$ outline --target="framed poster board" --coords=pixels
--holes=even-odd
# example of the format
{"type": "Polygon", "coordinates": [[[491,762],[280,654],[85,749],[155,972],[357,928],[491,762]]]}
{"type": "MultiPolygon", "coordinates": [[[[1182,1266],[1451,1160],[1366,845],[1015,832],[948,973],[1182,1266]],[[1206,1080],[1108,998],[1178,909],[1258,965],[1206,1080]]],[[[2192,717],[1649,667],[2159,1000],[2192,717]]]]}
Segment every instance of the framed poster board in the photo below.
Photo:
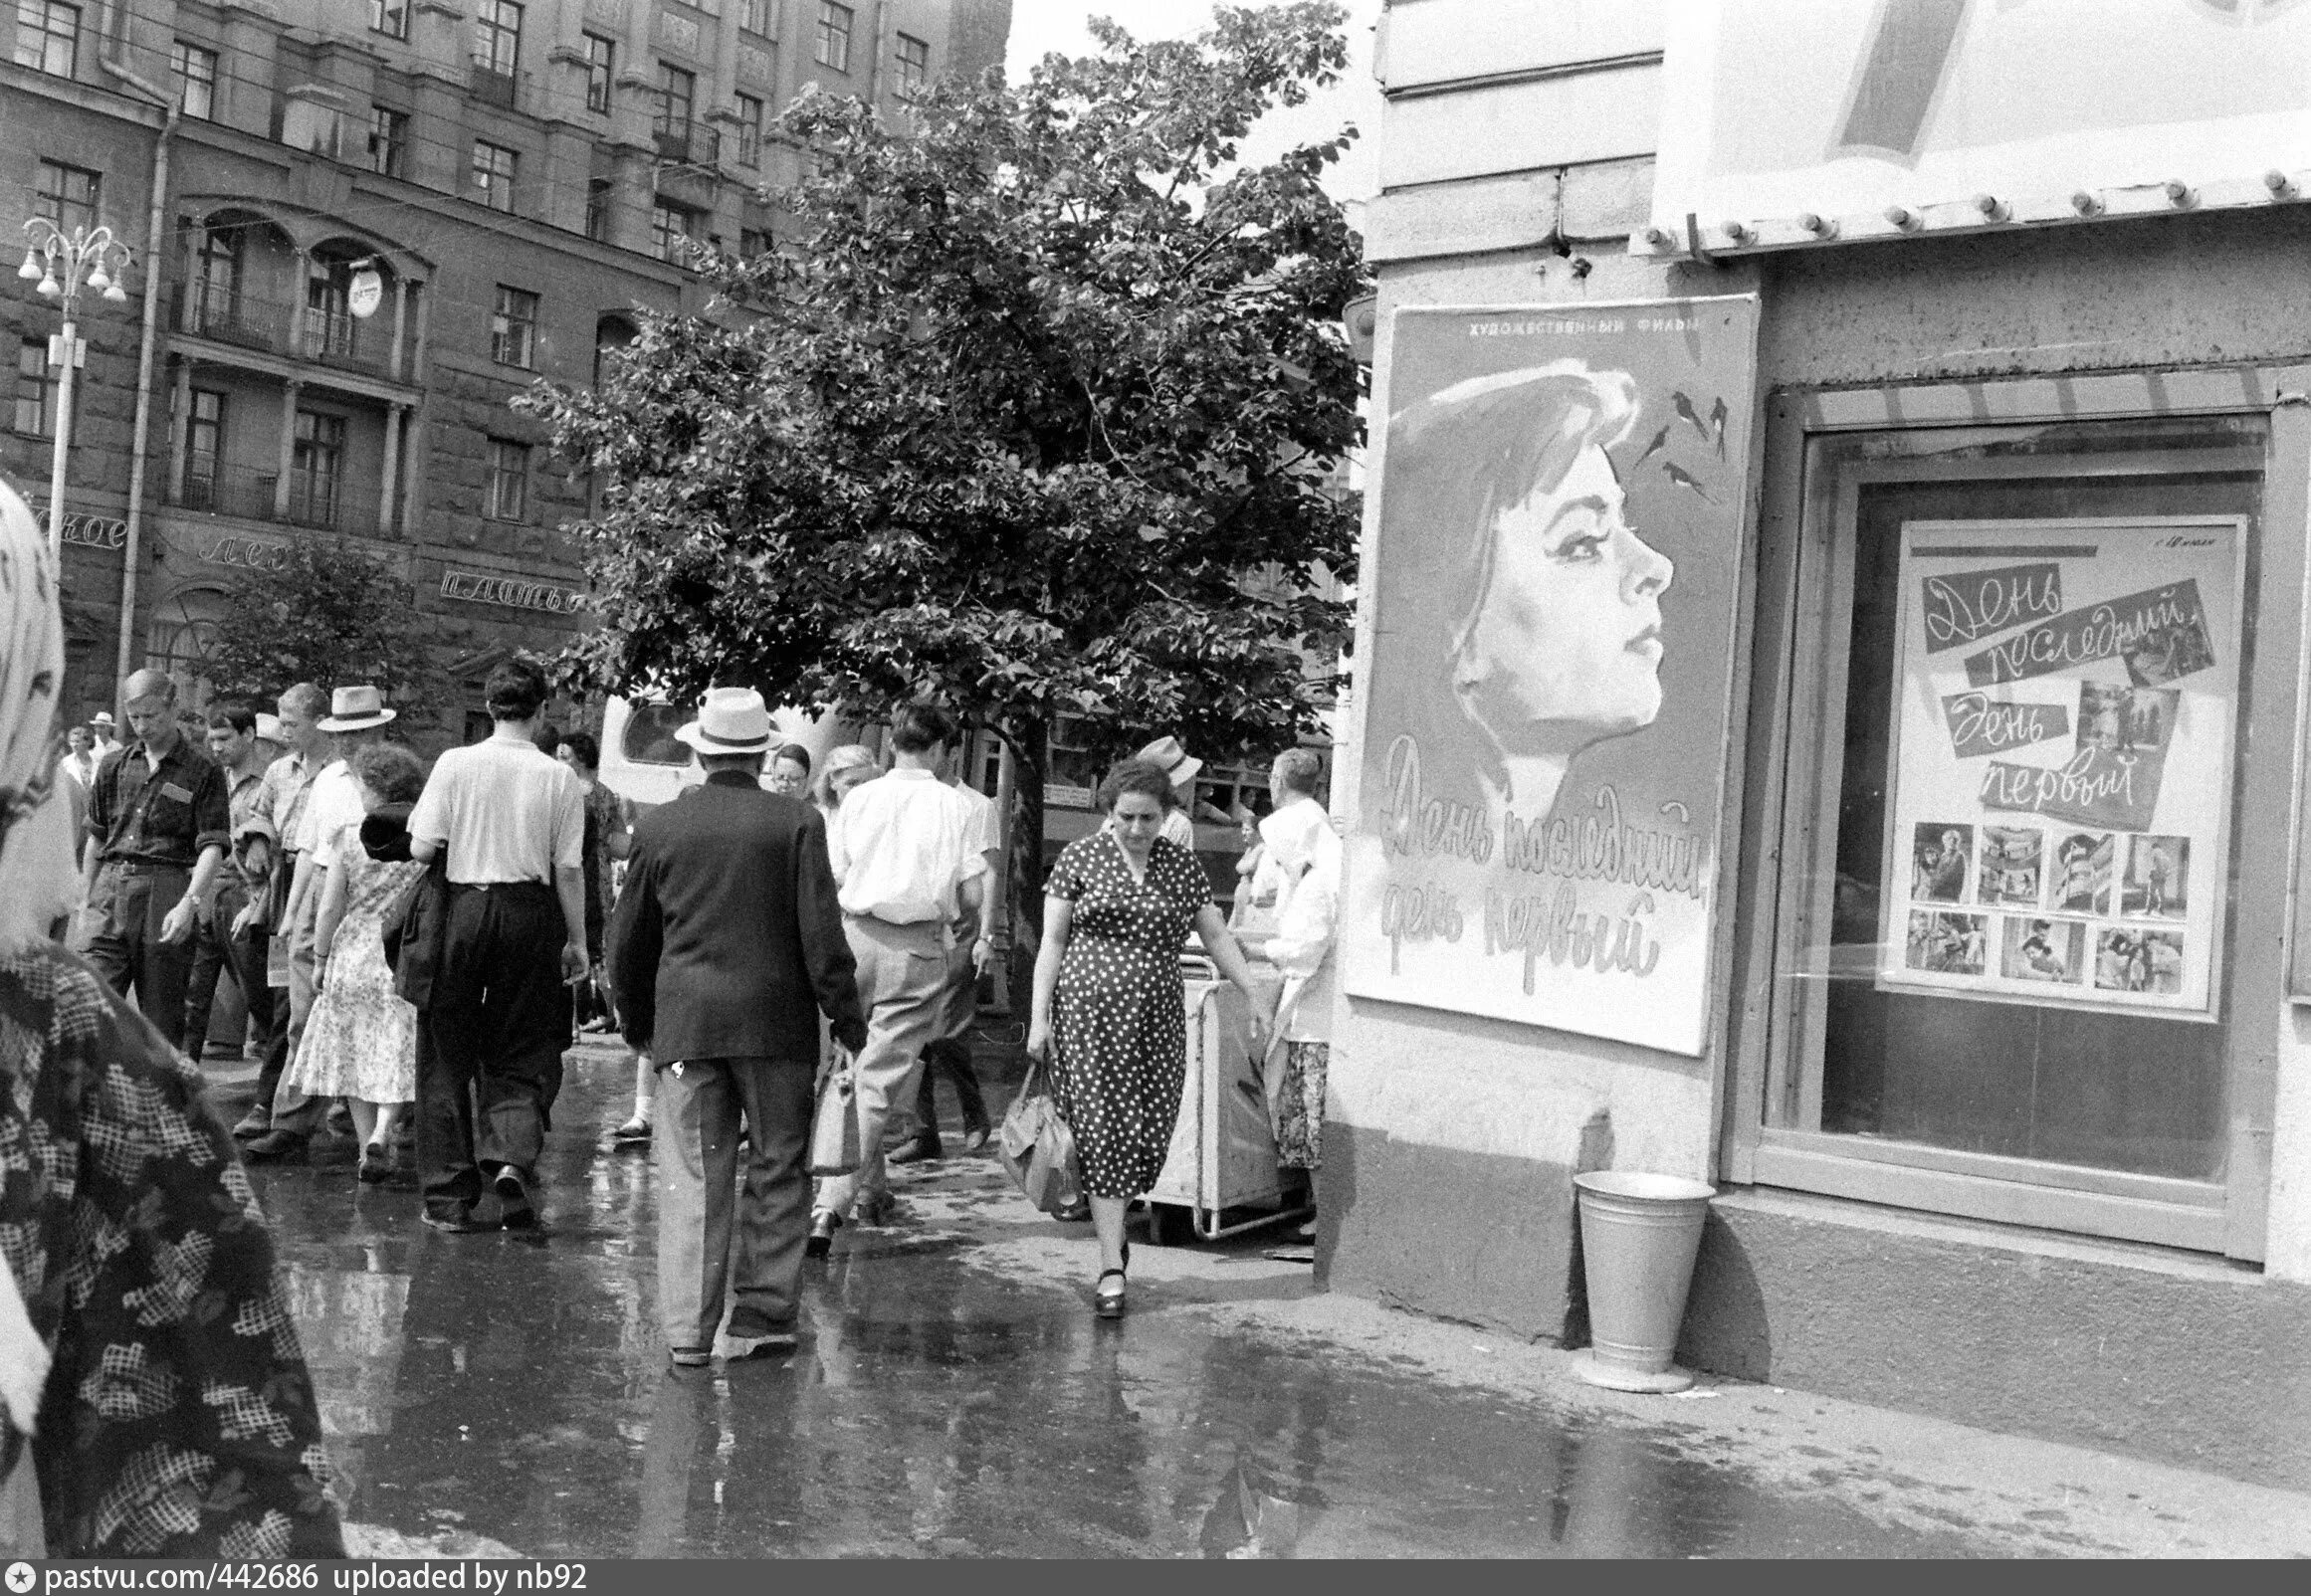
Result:
{"type": "Polygon", "coordinates": [[[1876,985],[1881,990],[2212,1020],[2216,1013],[2239,681],[2244,521],[2234,517],[1909,522],[1901,530],[1892,759],[1876,985]]]}
{"type": "Polygon", "coordinates": [[[1517,1021],[1698,1057],[1712,1017],[1712,950],[1743,531],[1752,448],[1758,300],[1752,295],[1637,302],[1398,309],[1388,321],[1387,425],[1377,467],[1377,540],[1364,588],[1370,636],[1360,663],[1362,796],[1340,932],[1345,986],[1352,994],[1517,1021]]]}

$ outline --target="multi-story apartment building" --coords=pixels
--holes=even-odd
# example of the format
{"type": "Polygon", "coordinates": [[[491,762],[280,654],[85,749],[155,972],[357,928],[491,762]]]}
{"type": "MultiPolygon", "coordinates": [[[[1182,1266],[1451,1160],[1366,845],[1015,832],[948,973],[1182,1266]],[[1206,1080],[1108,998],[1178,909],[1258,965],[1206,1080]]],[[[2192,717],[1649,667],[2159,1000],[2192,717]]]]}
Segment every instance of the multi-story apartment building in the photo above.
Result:
{"type": "MultiPolygon", "coordinates": [[[[534,380],[590,381],[602,349],[632,337],[636,309],[700,309],[684,241],[744,253],[768,246],[774,224],[758,190],[796,179],[809,153],[775,133],[774,112],[808,85],[867,98],[892,115],[932,78],[998,65],[1009,29],[1010,0],[290,0],[271,6],[202,0],[21,0],[0,14],[0,238],[31,217],[109,227],[135,253],[124,306],[87,299],[67,497],[71,705],[84,714],[109,699],[115,669],[151,661],[197,686],[234,571],[275,559],[295,539],[333,536],[382,560],[405,587],[416,624],[439,635],[462,702],[435,706],[439,734],[454,738],[479,710],[478,677],[506,648],[556,649],[585,621],[580,572],[557,526],[586,512],[587,485],[548,459],[541,428],[508,403],[534,380]]],[[[11,274],[0,287],[0,340],[12,402],[0,412],[0,473],[37,499],[49,479],[60,370],[47,362],[58,311],[11,274]]]]}

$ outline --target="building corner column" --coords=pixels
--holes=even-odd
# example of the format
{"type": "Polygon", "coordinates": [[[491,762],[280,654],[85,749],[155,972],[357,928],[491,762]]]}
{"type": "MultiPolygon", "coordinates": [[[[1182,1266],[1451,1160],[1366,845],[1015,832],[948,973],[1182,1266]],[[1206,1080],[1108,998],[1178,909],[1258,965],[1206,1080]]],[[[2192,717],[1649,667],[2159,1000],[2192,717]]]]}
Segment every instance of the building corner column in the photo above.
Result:
{"type": "Polygon", "coordinates": [[[288,518],[297,424],[299,398],[304,384],[301,380],[291,379],[284,382],[281,426],[278,444],[277,468],[272,514],[275,520],[285,522],[288,518]]]}

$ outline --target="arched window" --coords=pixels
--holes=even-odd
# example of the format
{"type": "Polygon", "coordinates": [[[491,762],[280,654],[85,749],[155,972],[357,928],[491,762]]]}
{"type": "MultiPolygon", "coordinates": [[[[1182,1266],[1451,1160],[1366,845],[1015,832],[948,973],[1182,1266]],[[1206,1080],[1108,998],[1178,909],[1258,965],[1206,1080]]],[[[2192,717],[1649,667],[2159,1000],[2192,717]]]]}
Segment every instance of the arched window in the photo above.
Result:
{"type": "Polygon", "coordinates": [[[598,388],[602,380],[606,353],[629,345],[638,337],[638,331],[632,320],[623,314],[609,313],[598,318],[594,352],[593,383],[598,388]]]}
{"type": "Polygon", "coordinates": [[[203,708],[213,695],[212,673],[214,653],[228,604],[221,588],[203,586],[181,589],[155,607],[148,638],[147,666],[166,672],[176,683],[180,706],[196,710],[203,708]]]}

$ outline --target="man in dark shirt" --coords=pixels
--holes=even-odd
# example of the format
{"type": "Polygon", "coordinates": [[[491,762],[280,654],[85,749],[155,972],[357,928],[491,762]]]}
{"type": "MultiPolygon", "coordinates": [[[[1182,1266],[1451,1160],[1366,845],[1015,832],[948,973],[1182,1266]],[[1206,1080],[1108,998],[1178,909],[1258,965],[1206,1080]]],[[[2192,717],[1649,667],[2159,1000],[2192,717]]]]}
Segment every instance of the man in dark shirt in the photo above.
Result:
{"type": "Polygon", "coordinates": [[[104,757],[90,799],[81,908],[76,917],[75,943],[121,996],[134,987],[139,1008],[172,1046],[182,1046],[196,904],[206,899],[230,842],[227,788],[217,766],[182,735],[177,725],[175,683],[163,673],[147,670],[132,674],[123,688],[123,708],[136,741],[104,757]]]}

